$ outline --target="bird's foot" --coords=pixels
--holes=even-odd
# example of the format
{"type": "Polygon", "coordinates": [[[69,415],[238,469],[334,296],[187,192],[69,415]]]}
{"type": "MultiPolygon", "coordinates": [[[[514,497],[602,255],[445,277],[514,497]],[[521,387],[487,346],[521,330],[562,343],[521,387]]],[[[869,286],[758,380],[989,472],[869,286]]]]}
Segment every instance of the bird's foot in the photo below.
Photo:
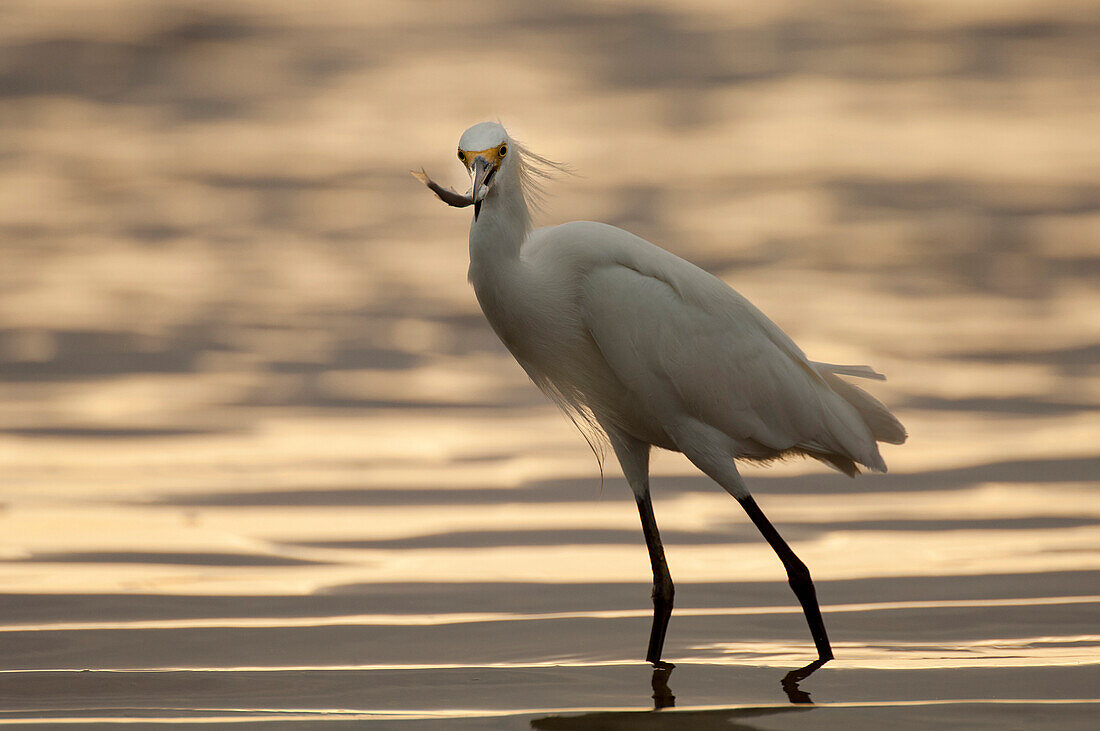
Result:
{"type": "Polygon", "coordinates": [[[800,689],[799,683],[807,678],[832,658],[820,658],[801,668],[788,672],[781,681],[781,686],[792,704],[813,704],[809,693],[800,689]]]}

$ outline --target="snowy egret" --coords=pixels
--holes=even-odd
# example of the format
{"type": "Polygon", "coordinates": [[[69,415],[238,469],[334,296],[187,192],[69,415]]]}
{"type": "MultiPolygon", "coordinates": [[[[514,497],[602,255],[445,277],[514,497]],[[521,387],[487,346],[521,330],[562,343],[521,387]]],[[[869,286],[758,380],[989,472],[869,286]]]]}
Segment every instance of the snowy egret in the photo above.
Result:
{"type": "Polygon", "coordinates": [[[622,229],[596,222],[575,222],[532,230],[530,204],[540,195],[542,182],[560,166],[525,149],[497,123],[484,122],[467,129],[460,138],[457,155],[473,179],[466,195],[439,186],[422,171],[412,173],[442,200],[455,207],[475,206],[469,237],[469,279],[489,324],[536,385],[569,415],[593,447],[609,441],[635,497],[652,566],[654,613],[646,660],[659,665],[675,592],[649,497],[649,455],[652,446],[680,452],[739,502],[783,563],[790,585],[802,606],[821,663],[833,657],[810,574],[754,501],[735,465],[735,460],[767,461],[793,455],[809,456],[853,477],[861,464],[874,471],[887,470],[876,442],[903,443],[906,430],[881,402],[838,376],[885,378],[866,366],[842,366],[811,361],[779,327],[719,278],[622,229]]]}

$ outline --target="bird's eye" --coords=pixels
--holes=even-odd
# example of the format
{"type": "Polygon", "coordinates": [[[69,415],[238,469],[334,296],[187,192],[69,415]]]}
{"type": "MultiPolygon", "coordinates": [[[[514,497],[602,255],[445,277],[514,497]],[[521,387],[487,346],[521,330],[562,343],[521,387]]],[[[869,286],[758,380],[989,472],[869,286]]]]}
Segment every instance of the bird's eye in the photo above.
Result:
{"type": "Polygon", "coordinates": [[[507,145],[501,145],[498,151],[498,153],[499,157],[503,157],[507,154],[508,150],[507,145]]]}
{"type": "Polygon", "coordinates": [[[457,154],[459,160],[464,163],[466,162],[466,158],[465,153],[461,150],[459,150],[457,154]]]}

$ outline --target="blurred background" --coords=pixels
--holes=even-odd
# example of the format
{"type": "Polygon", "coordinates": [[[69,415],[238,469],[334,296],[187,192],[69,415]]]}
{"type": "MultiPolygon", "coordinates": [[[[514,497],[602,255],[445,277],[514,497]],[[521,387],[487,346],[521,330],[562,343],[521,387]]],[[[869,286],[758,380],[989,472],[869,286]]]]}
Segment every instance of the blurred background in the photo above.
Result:
{"type": "MultiPolygon", "coordinates": [[[[891,379],[871,389],[894,408],[911,433],[909,445],[883,448],[894,475],[849,482],[803,462],[745,471],[762,504],[822,582],[862,581],[875,596],[894,578],[1006,577],[992,594],[1099,594],[1100,286],[1100,17],[1089,0],[596,1],[548,2],[7,0],[0,8],[0,576],[8,632],[28,632],[25,652],[9,656],[7,668],[159,667],[164,658],[92,652],[96,627],[45,636],[37,621],[124,622],[268,615],[281,596],[302,616],[434,610],[512,610],[518,582],[588,586],[581,608],[624,608],[598,587],[619,581],[632,608],[648,606],[648,565],[629,495],[612,463],[604,487],[585,443],[529,383],[483,321],[466,281],[468,213],[445,207],[407,174],[423,166],[444,185],[469,185],[453,150],[467,125],[496,118],[534,150],[577,171],[554,182],[540,224],[591,218],[624,227],[718,274],[768,314],[817,361],[871,364],[891,379]],[[486,587],[461,600],[449,593],[469,584],[486,587]],[[336,609],[317,597],[358,596],[336,609]]],[[[789,603],[777,564],[730,501],[675,455],[659,456],[655,494],[674,576],[683,583],[758,582],[780,606],[789,603]]],[[[675,616],[669,640],[673,655],[790,663],[789,646],[764,636],[730,649],[737,626],[678,635],[675,616]]],[[[645,619],[641,614],[622,645],[597,651],[567,635],[518,653],[529,663],[589,651],[588,662],[641,658],[645,619]]],[[[237,637],[237,664],[327,665],[338,652],[322,643],[315,659],[251,657],[269,641],[237,637]]],[[[234,664],[181,650],[172,666],[208,668],[234,664]]],[[[412,636],[386,662],[428,662],[412,636]]],[[[531,612],[557,612],[563,592],[551,590],[531,612]]],[[[871,655],[887,667],[919,660],[889,652],[871,655]]],[[[707,604],[709,594],[680,590],[683,607],[707,604]]],[[[1020,637],[1054,632],[1041,615],[1020,637]]],[[[164,628],[163,647],[196,642],[164,628]]],[[[369,644],[337,662],[371,662],[369,644]]],[[[1071,661],[1098,657],[1091,639],[1071,661]]]]}

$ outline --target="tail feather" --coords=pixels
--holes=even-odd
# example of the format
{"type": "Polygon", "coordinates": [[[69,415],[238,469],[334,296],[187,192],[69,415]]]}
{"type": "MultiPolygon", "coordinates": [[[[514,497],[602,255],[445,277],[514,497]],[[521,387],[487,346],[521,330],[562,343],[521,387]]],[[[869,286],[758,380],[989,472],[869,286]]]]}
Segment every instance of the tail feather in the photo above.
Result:
{"type": "Polygon", "coordinates": [[[886,376],[876,371],[868,365],[846,365],[832,364],[817,362],[812,362],[812,365],[820,372],[829,372],[835,374],[877,380],[886,380],[886,376]]]}
{"type": "Polygon", "coordinates": [[[861,473],[856,462],[848,456],[831,453],[807,451],[805,454],[817,460],[826,464],[850,477],[854,477],[861,473]]]}
{"type": "MultiPolygon", "coordinates": [[[[871,373],[876,373],[868,367],[835,366],[827,364],[815,364],[819,372],[833,391],[839,395],[855,408],[867,425],[876,441],[894,444],[903,444],[908,437],[905,428],[883,403],[862,389],[838,377],[835,373],[843,373],[847,375],[857,375],[847,369],[864,368],[871,373]],[[846,370],[832,370],[837,368],[843,368],[846,370]]],[[[874,376],[861,376],[864,377],[885,377],[878,374],[874,376]]]]}

